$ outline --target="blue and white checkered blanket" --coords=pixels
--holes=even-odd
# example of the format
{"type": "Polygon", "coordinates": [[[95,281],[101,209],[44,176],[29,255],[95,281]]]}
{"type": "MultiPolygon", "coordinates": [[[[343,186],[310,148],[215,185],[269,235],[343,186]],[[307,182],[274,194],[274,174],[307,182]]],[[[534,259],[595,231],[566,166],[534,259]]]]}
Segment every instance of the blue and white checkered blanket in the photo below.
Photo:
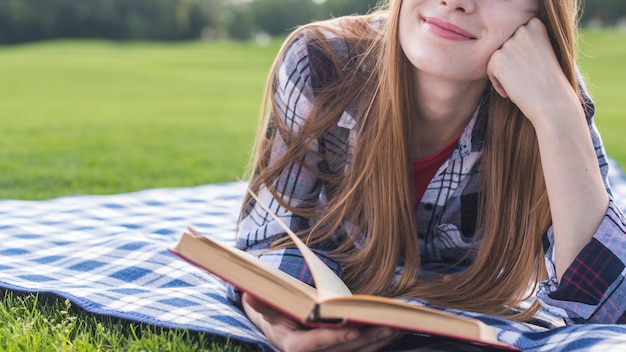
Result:
{"type": "MultiPolygon", "coordinates": [[[[226,300],[224,283],[168,253],[167,249],[173,246],[188,225],[227,243],[233,244],[236,216],[246,187],[246,183],[227,183],[186,188],[160,189],[108,196],[73,196],[41,201],[0,200],[0,287],[20,291],[50,293],[69,299],[75,304],[90,312],[168,328],[180,328],[206,332],[258,345],[264,350],[273,350],[272,346],[238,309],[226,300]]],[[[555,329],[547,329],[497,318],[473,315],[499,330],[499,339],[530,351],[626,351],[626,326],[608,325],[567,326],[555,329]]],[[[614,166],[611,176],[614,191],[622,209],[626,209],[626,177],[614,166]]]]}

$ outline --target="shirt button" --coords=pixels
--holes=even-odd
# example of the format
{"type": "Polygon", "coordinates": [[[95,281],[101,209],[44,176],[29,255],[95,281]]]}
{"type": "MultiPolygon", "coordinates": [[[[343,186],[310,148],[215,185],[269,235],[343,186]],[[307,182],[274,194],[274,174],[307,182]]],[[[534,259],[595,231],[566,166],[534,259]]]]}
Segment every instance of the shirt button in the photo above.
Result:
{"type": "Polygon", "coordinates": [[[424,209],[428,211],[434,210],[433,209],[433,204],[429,203],[427,203],[424,205],[424,209]]]}

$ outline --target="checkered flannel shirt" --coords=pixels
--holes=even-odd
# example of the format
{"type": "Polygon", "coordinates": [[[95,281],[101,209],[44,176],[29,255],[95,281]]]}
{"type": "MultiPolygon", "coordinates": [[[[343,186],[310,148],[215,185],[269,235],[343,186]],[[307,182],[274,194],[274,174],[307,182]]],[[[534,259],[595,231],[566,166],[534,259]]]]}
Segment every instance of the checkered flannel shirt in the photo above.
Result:
{"type": "MultiPolygon", "coordinates": [[[[554,261],[554,244],[552,228],[544,236],[545,261],[550,278],[539,285],[536,296],[544,308],[571,323],[626,323],[626,286],[624,282],[626,257],[626,220],[611,197],[610,205],[605,217],[591,241],[580,253],[557,285],[554,261]]],[[[455,150],[433,178],[416,210],[419,246],[425,276],[433,268],[445,267],[462,259],[470,248],[475,233],[480,170],[479,163],[485,134],[488,92],[461,136],[455,150]]],[[[304,33],[293,39],[280,63],[278,78],[273,97],[284,125],[297,133],[302,126],[315,96],[314,90],[332,78],[336,71],[332,64],[309,43],[310,38],[304,33]]],[[[354,144],[357,110],[349,107],[323,137],[310,145],[310,153],[286,167],[274,186],[282,198],[294,207],[312,200],[324,203],[326,189],[311,171],[325,165],[317,154],[321,151],[327,154],[344,155],[351,152],[354,144]]],[[[313,284],[312,278],[298,251],[293,248],[266,252],[269,243],[285,235],[283,230],[259,205],[253,204],[245,210],[240,222],[237,247],[259,255],[262,259],[307,283],[313,284]]],[[[594,105],[582,85],[589,128],[608,193],[612,195],[607,178],[608,164],[601,140],[593,121],[594,105]]],[[[260,190],[260,198],[296,232],[312,225],[281,207],[267,190],[260,190]]],[[[338,55],[356,55],[338,35],[328,34],[338,55]]],[[[341,267],[325,253],[334,245],[330,244],[316,249],[317,255],[341,276],[341,267]]],[[[270,161],[283,154],[287,147],[278,136],[274,143],[270,161]]]]}

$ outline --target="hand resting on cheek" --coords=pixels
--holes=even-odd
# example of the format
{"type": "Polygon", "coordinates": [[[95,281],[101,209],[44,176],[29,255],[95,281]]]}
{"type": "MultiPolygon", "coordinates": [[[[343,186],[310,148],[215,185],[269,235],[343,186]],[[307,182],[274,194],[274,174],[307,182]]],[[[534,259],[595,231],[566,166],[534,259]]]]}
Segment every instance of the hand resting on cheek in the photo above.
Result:
{"type": "Polygon", "coordinates": [[[533,18],[527,23],[519,27],[513,35],[492,55],[488,64],[487,72],[494,88],[500,96],[510,99],[533,122],[534,117],[539,116],[557,102],[562,101],[570,102],[577,98],[575,93],[563,72],[549,38],[545,25],[537,18],[533,18]]]}

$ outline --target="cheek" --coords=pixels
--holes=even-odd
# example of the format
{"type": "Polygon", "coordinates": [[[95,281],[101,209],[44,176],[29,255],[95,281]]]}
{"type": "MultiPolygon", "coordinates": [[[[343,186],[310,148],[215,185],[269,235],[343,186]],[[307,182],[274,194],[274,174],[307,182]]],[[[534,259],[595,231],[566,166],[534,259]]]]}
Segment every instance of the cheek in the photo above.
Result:
{"type": "Polygon", "coordinates": [[[506,35],[507,39],[513,35],[520,27],[526,25],[532,18],[537,16],[536,11],[532,11],[527,9],[525,10],[521,10],[513,15],[501,24],[502,32],[506,35]]]}
{"type": "Polygon", "coordinates": [[[413,23],[405,16],[403,17],[401,12],[399,19],[397,38],[401,47],[403,51],[410,50],[410,48],[413,44],[418,39],[417,36],[414,23],[413,23]]]}
{"type": "Polygon", "coordinates": [[[513,33],[505,32],[501,32],[491,40],[489,47],[490,54],[491,54],[502,47],[505,42],[509,39],[510,39],[514,32],[513,33]]]}
{"type": "Polygon", "coordinates": [[[491,40],[491,46],[493,46],[493,51],[498,49],[508,40],[513,36],[518,29],[530,20],[531,16],[522,16],[524,17],[514,18],[493,27],[495,29],[491,32],[493,33],[491,40]]]}

